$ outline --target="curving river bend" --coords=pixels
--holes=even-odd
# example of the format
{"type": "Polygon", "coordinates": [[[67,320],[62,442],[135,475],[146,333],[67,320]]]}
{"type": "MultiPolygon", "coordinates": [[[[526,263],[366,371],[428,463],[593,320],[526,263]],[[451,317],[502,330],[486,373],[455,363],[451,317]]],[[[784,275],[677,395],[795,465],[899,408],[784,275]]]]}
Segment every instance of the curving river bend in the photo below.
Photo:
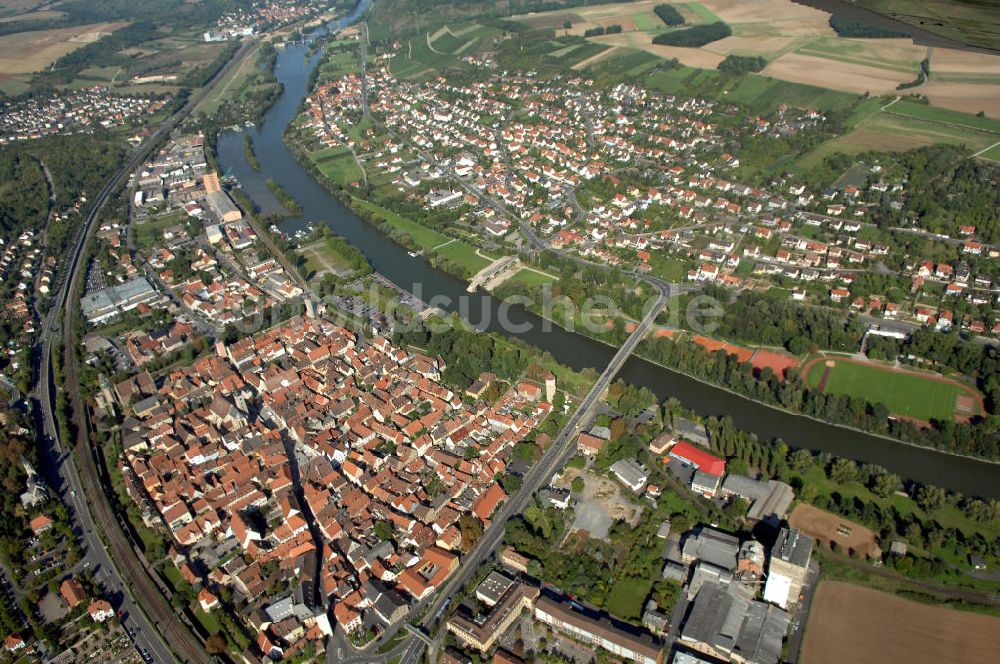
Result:
{"type": "MultiPolygon", "coordinates": [[[[507,320],[529,330],[512,334],[553,355],[559,362],[576,369],[592,367],[603,371],[615,350],[592,339],[551,326],[544,332],[541,318],[518,307],[509,307],[486,294],[466,294],[466,283],[431,267],[421,258],[412,256],[325,191],[297,162],[282,140],[282,131],[294,118],[301,100],[308,94],[307,81],[320,56],[305,60],[306,44],[299,43],[280,50],[274,71],[285,92],[266,114],[262,126],[248,129],[261,165],[259,173],[251,169],[244,155],[241,131],[228,131],[219,136],[218,149],[221,168],[239,179],[244,189],[266,212],[281,209],[265,182],[272,177],[303,206],[303,216],[285,220],[283,230],[293,232],[311,221],[324,223],[364,253],[375,269],[400,286],[416,293],[426,301],[437,296],[448,311],[459,311],[459,306],[446,304],[462,302],[461,314],[475,326],[511,335],[496,323],[502,306],[507,320]]],[[[781,438],[793,447],[806,447],[861,461],[879,464],[900,476],[983,497],[1000,497],[1000,464],[946,454],[833,425],[766,406],[633,356],[618,376],[630,383],[649,388],[663,400],[672,397],[702,415],[730,415],[737,427],[754,432],[763,439],[781,438]]],[[[359,4],[339,25],[348,25],[361,17],[371,0],[360,0],[359,4]]]]}

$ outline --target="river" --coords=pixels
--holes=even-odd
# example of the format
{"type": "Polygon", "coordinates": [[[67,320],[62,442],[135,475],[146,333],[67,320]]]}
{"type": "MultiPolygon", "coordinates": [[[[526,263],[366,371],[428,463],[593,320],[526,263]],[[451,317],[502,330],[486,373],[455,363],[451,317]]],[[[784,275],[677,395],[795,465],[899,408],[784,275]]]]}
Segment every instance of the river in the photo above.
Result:
{"type": "MultiPolygon", "coordinates": [[[[487,295],[466,293],[466,283],[434,268],[420,257],[413,257],[370,224],[366,223],[321,187],[297,162],[282,140],[282,131],[296,115],[301,100],[307,95],[307,80],[321,55],[305,60],[307,45],[299,43],[280,50],[274,71],[285,91],[266,114],[262,126],[249,129],[261,167],[260,173],[251,169],[244,155],[241,130],[222,133],[217,144],[222,170],[235,176],[264,212],[281,209],[266,183],[272,177],[302,205],[303,216],[285,220],[283,230],[293,232],[309,222],[322,222],[364,253],[376,271],[435,305],[440,301],[448,311],[458,311],[475,326],[511,335],[497,324],[501,307],[510,322],[528,329],[513,335],[549,353],[560,362],[575,369],[592,367],[601,372],[613,355],[613,348],[586,337],[551,326],[544,332],[541,318],[519,307],[510,307],[487,295]]],[[[781,438],[793,447],[804,447],[882,466],[902,477],[984,497],[1000,497],[1000,465],[914,446],[833,425],[763,405],[633,356],[625,365],[618,377],[632,384],[649,388],[662,400],[672,397],[702,415],[730,415],[738,428],[754,432],[763,439],[781,438]]],[[[361,0],[358,7],[341,23],[347,25],[363,13],[370,0],[361,0]]]]}

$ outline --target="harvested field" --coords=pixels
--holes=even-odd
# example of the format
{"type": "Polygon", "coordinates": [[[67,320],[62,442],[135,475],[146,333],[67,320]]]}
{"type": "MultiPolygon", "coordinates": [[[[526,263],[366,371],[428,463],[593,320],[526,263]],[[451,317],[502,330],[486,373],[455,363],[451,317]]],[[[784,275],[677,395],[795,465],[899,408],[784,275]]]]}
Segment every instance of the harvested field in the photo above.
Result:
{"type": "Polygon", "coordinates": [[[989,117],[1000,118],[1000,85],[936,81],[932,70],[931,80],[919,90],[926,95],[933,106],[974,114],[982,111],[989,117]]]}
{"type": "Polygon", "coordinates": [[[809,38],[796,39],[778,35],[772,36],[751,36],[733,35],[706,45],[703,49],[726,55],[730,54],[745,55],[761,55],[769,59],[777,57],[787,52],[794,50],[801,44],[806,42],[809,38]]]}
{"type": "Polygon", "coordinates": [[[820,509],[806,503],[801,503],[796,506],[788,520],[791,526],[797,528],[828,546],[835,542],[842,552],[856,551],[860,556],[877,557],[881,554],[874,532],[863,526],[832,513],[820,509]]]}
{"type": "Polygon", "coordinates": [[[40,10],[38,11],[32,11],[25,13],[9,15],[0,17],[0,23],[18,21],[41,20],[49,20],[63,17],[64,13],[60,11],[50,10],[40,10]]]}
{"type": "Polygon", "coordinates": [[[825,581],[818,586],[812,602],[801,658],[802,664],[840,664],[847,661],[856,664],[881,664],[888,661],[905,662],[909,664],[937,664],[941,662],[992,662],[1000,648],[1000,618],[960,611],[919,603],[872,589],[841,582],[825,581]]]}
{"type": "Polygon", "coordinates": [[[0,37],[0,75],[25,74],[40,71],[62,56],[95,41],[121,27],[127,24],[119,21],[118,23],[99,23],[49,30],[18,33],[0,37]]]}
{"type": "Polygon", "coordinates": [[[798,53],[788,53],[773,61],[763,70],[762,74],[789,81],[807,84],[815,84],[820,80],[825,88],[861,94],[867,92],[874,94],[895,92],[897,85],[914,79],[913,74],[879,68],[872,66],[833,61],[825,58],[805,55],[798,53]]]}
{"type": "Polygon", "coordinates": [[[915,78],[921,62],[926,55],[926,49],[915,45],[908,39],[851,39],[836,37],[819,37],[811,40],[798,49],[797,53],[819,57],[838,62],[865,65],[886,69],[893,69],[909,74],[915,78]]]}
{"type": "Polygon", "coordinates": [[[786,0],[756,0],[750,3],[743,0],[702,0],[701,3],[725,22],[734,25],[742,23],[767,23],[771,25],[771,34],[788,34],[783,30],[790,30],[792,34],[802,34],[808,30],[815,34],[833,34],[828,24],[828,13],[786,0]]]}
{"type": "MultiPolygon", "coordinates": [[[[515,16],[514,20],[522,21],[537,29],[546,28],[555,29],[557,34],[583,35],[586,30],[613,25],[621,25],[624,31],[644,30],[650,27],[653,8],[663,0],[644,0],[627,4],[617,3],[603,4],[515,16]],[[572,25],[568,30],[563,27],[567,20],[572,25]]],[[[662,23],[656,17],[655,28],[662,27],[662,23]]]]}
{"type": "Polygon", "coordinates": [[[43,4],[37,0],[0,0],[0,14],[6,15],[11,14],[15,14],[28,11],[43,4]]]}
{"type": "Polygon", "coordinates": [[[932,57],[932,74],[937,73],[962,73],[975,72],[1000,76],[1000,57],[992,55],[949,49],[935,48],[932,57]]]}

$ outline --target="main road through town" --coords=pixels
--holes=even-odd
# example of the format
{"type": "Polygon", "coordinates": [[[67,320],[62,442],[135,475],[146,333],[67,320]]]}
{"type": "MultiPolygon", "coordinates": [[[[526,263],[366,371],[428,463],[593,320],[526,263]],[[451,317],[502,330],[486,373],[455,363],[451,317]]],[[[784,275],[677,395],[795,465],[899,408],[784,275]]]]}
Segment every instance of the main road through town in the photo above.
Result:
{"type": "Polygon", "coordinates": [[[165,664],[177,660],[199,664],[209,664],[212,660],[205,652],[200,641],[181,620],[150,577],[137,551],[127,537],[102,485],[96,453],[89,444],[87,422],[76,374],[73,320],[77,289],[87,270],[87,248],[101,210],[132,173],[190,113],[227,72],[249,52],[256,40],[247,40],[215,77],[146,138],[105,184],[93,199],[64,262],[52,306],[40,327],[36,382],[32,395],[37,401],[37,422],[43,435],[41,444],[55,459],[52,469],[83,544],[85,560],[123,617],[123,625],[146,661],[165,664]],[[55,418],[54,407],[56,390],[62,390],[72,407],[77,440],[64,440],[55,418]],[[52,366],[53,342],[58,333],[63,353],[63,385],[56,385],[52,366]]]}

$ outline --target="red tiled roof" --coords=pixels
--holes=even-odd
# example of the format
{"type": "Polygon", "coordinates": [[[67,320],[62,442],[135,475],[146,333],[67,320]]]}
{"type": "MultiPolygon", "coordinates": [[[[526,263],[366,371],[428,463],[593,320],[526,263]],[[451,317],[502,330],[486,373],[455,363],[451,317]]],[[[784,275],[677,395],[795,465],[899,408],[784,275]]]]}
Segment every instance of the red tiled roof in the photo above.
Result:
{"type": "Polygon", "coordinates": [[[500,502],[508,497],[499,484],[495,483],[484,493],[480,496],[473,507],[474,514],[485,524],[489,524],[489,518],[500,502]]]}
{"type": "Polygon", "coordinates": [[[697,467],[700,471],[715,475],[722,475],[725,470],[725,461],[691,444],[684,441],[680,441],[671,448],[669,455],[686,461],[697,467]]]}

